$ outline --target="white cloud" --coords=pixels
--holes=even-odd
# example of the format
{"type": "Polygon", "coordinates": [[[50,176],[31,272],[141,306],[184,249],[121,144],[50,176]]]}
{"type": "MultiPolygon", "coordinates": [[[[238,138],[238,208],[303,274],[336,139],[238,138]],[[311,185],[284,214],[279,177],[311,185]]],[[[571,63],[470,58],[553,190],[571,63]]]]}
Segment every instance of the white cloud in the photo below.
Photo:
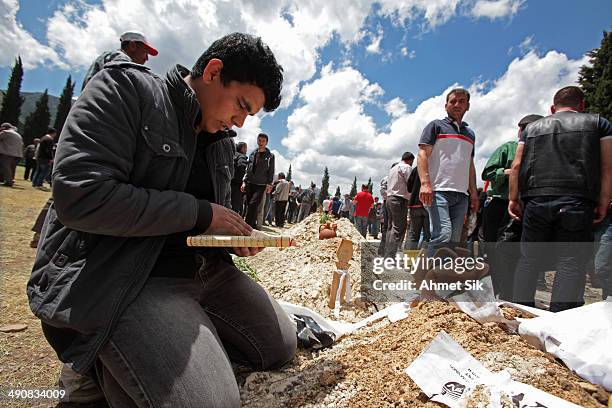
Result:
{"type": "Polygon", "coordinates": [[[521,6],[526,0],[477,0],[471,11],[472,16],[479,18],[485,18],[494,19],[514,16],[519,10],[521,6]]]}
{"type": "MultiPolygon", "coordinates": [[[[340,185],[343,192],[348,191],[355,175],[360,183],[371,177],[376,186],[391,164],[399,159],[404,151],[416,152],[422,130],[431,120],[445,116],[444,106],[446,92],[460,84],[449,83],[445,91],[421,102],[413,112],[407,112],[405,105],[398,97],[383,103],[384,92],[377,84],[373,84],[358,71],[351,67],[334,68],[328,65],[321,71],[321,77],[304,86],[299,95],[300,106],[288,117],[288,134],[282,142],[289,152],[283,159],[293,163],[293,175],[297,182],[304,184],[313,179],[319,185],[325,165],[329,167],[332,186],[340,185]],[[382,104],[390,117],[389,122],[381,125],[382,130],[376,128],[373,118],[365,110],[367,104],[382,104]]],[[[477,82],[466,84],[471,94],[471,108],[464,118],[476,133],[476,149],[475,162],[479,176],[488,158],[499,145],[516,138],[518,121],[525,115],[535,113],[547,116],[554,92],[564,86],[576,83],[579,68],[587,62],[588,58],[573,60],[555,50],[541,56],[533,51],[512,61],[502,76],[487,83],[477,82]]]]}
{"type": "Polygon", "coordinates": [[[19,9],[19,4],[17,0],[0,0],[0,17],[3,21],[0,25],[0,66],[12,66],[15,58],[20,54],[25,69],[31,69],[37,66],[49,64],[62,68],[68,67],[61,62],[56,52],[51,48],[42,44],[38,41],[28,32],[23,27],[17,20],[16,16],[19,9]]]}
{"type": "Polygon", "coordinates": [[[409,59],[414,59],[416,56],[416,51],[414,50],[409,50],[408,47],[402,47],[400,51],[401,55],[408,58],[409,59]]]}
{"type": "Polygon", "coordinates": [[[384,32],[382,26],[379,26],[376,34],[372,34],[371,37],[371,43],[367,46],[366,47],[366,52],[373,54],[380,54],[381,52],[380,44],[382,39],[384,35],[384,32]]]}
{"type": "Polygon", "coordinates": [[[396,118],[403,116],[407,112],[407,108],[404,102],[398,97],[397,97],[387,102],[384,106],[385,110],[391,117],[396,118]]]}

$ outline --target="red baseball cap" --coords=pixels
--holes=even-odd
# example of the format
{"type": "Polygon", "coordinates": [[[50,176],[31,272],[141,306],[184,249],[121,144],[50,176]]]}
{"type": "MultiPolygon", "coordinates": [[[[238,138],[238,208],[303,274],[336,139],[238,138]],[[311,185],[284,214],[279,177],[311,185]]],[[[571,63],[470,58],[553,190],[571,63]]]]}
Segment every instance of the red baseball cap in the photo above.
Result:
{"type": "Polygon", "coordinates": [[[120,36],[120,42],[122,43],[126,41],[135,41],[143,43],[149,55],[155,56],[158,55],[158,51],[150,44],[148,42],[145,36],[139,32],[133,31],[129,31],[124,33],[120,36]]]}

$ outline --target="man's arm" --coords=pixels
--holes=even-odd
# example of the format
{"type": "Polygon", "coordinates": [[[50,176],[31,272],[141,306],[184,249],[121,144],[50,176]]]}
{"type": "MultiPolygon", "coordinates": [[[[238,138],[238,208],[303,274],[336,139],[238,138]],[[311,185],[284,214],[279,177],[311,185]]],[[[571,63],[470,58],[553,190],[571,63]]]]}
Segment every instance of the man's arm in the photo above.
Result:
{"type": "Polygon", "coordinates": [[[522,217],[522,204],[519,200],[519,189],[518,182],[524,148],[524,144],[520,143],[517,147],[515,157],[513,161],[509,178],[509,203],[508,210],[511,217],[518,220],[522,217]]]}
{"type": "Polygon", "coordinates": [[[594,223],[602,222],[606,215],[609,203],[612,198],[612,138],[608,137],[600,141],[601,163],[601,186],[597,208],[595,209],[596,213],[594,223]]]}
{"type": "Polygon", "coordinates": [[[189,230],[195,226],[205,207],[211,217],[211,203],[196,200],[191,194],[175,191],[161,191],[136,186],[130,183],[138,139],[141,131],[140,98],[130,75],[124,69],[109,69],[101,72],[89,84],[70,112],[57,150],[53,180],[53,194],[58,217],[63,224],[72,229],[99,234],[117,236],[154,236],[189,230]]]}
{"type": "Polygon", "coordinates": [[[472,213],[476,213],[478,211],[480,203],[477,189],[476,180],[476,172],[473,160],[473,158],[470,159],[469,180],[469,185],[470,207],[472,213]]]}
{"type": "Polygon", "coordinates": [[[506,172],[506,165],[508,154],[507,144],[505,143],[497,148],[486,163],[481,176],[482,180],[489,181],[494,185],[502,185],[506,182],[509,172],[506,172]]]}
{"type": "Polygon", "coordinates": [[[273,178],[274,180],[275,166],[275,158],[274,154],[271,154],[270,163],[269,168],[268,166],[267,183],[267,188],[266,192],[270,192],[272,188],[273,178]]]}
{"type": "Polygon", "coordinates": [[[428,158],[432,155],[433,145],[423,145],[423,144],[419,146],[417,167],[418,169],[419,177],[421,181],[421,188],[419,194],[419,198],[422,203],[427,206],[431,206],[433,199],[433,193],[429,173],[428,158]]]}

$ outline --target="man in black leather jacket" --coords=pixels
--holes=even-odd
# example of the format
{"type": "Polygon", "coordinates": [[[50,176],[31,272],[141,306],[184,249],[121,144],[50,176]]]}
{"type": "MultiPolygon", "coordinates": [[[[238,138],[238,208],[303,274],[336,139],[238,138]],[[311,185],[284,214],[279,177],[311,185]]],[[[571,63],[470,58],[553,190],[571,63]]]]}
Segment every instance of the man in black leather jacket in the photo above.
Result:
{"type": "Polygon", "coordinates": [[[259,38],[237,33],[216,40],[189,70],[177,64],[163,79],[142,65],[125,62],[110,63],[91,80],[71,110],[59,140],[53,175],[53,204],[49,210],[27,290],[32,311],[42,322],[44,334],[58,356],[73,372],[94,377],[110,406],[239,406],[240,399],[230,361],[261,369],[279,366],[292,358],[296,345],[295,330],[291,321],[265,290],[234,266],[230,251],[242,257],[258,253],[260,248],[198,250],[185,245],[185,237],[196,233],[250,235],[252,229],[229,207],[234,144],[227,130],[234,126],[241,127],[247,117],[261,110],[272,111],[279,107],[283,72],[269,48],[259,38]]]}
{"type": "Polygon", "coordinates": [[[550,116],[541,119],[529,124],[521,134],[511,172],[508,210],[513,218],[522,220],[521,255],[514,282],[514,301],[533,306],[538,274],[550,260],[544,257],[555,256],[556,264],[550,309],[554,312],[584,305],[585,265],[592,251],[593,223],[601,222],[606,215],[608,204],[612,195],[612,127],[608,121],[598,115],[582,113],[585,108],[584,94],[577,86],[567,86],[555,94],[550,116]]]}

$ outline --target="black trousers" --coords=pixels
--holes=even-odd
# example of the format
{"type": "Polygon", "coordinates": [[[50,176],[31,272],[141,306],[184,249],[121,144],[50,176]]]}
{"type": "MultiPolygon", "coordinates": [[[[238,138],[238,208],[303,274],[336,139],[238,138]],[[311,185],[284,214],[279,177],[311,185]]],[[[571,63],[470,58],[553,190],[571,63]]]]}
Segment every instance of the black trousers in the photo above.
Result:
{"type": "Polygon", "coordinates": [[[25,165],[24,180],[30,180],[31,176],[33,176],[35,170],[36,164],[36,160],[32,159],[26,159],[25,161],[25,165]]]}
{"type": "Polygon", "coordinates": [[[264,196],[266,185],[258,185],[247,183],[246,188],[246,213],[245,220],[252,228],[256,228],[258,214],[259,210],[259,206],[264,196]]]}
{"type": "Polygon", "coordinates": [[[287,205],[287,201],[276,201],[274,202],[275,214],[275,223],[277,227],[283,227],[285,222],[285,212],[287,205]]]}
{"type": "Polygon", "coordinates": [[[539,272],[552,262],[557,266],[553,269],[556,271],[552,291],[550,310],[556,312],[584,305],[583,297],[586,280],[585,268],[592,251],[593,232],[592,225],[594,204],[581,198],[565,197],[539,197],[531,199],[526,202],[523,214],[523,227],[520,246],[521,255],[514,281],[514,301],[520,303],[533,306],[536,287],[539,272]]]}
{"type": "Polygon", "coordinates": [[[506,290],[503,286],[507,285],[507,277],[502,274],[510,272],[514,275],[513,271],[508,271],[504,266],[496,248],[496,244],[504,228],[510,221],[510,217],[508,211],[508,200],[500,198],[494,198],[488,202],[482,210],[482,223],[481,228],[484,241],[484,248],[487,255],[487,261],[490,266],[490,272],[495,294],[499,294],[506,290]]]}

